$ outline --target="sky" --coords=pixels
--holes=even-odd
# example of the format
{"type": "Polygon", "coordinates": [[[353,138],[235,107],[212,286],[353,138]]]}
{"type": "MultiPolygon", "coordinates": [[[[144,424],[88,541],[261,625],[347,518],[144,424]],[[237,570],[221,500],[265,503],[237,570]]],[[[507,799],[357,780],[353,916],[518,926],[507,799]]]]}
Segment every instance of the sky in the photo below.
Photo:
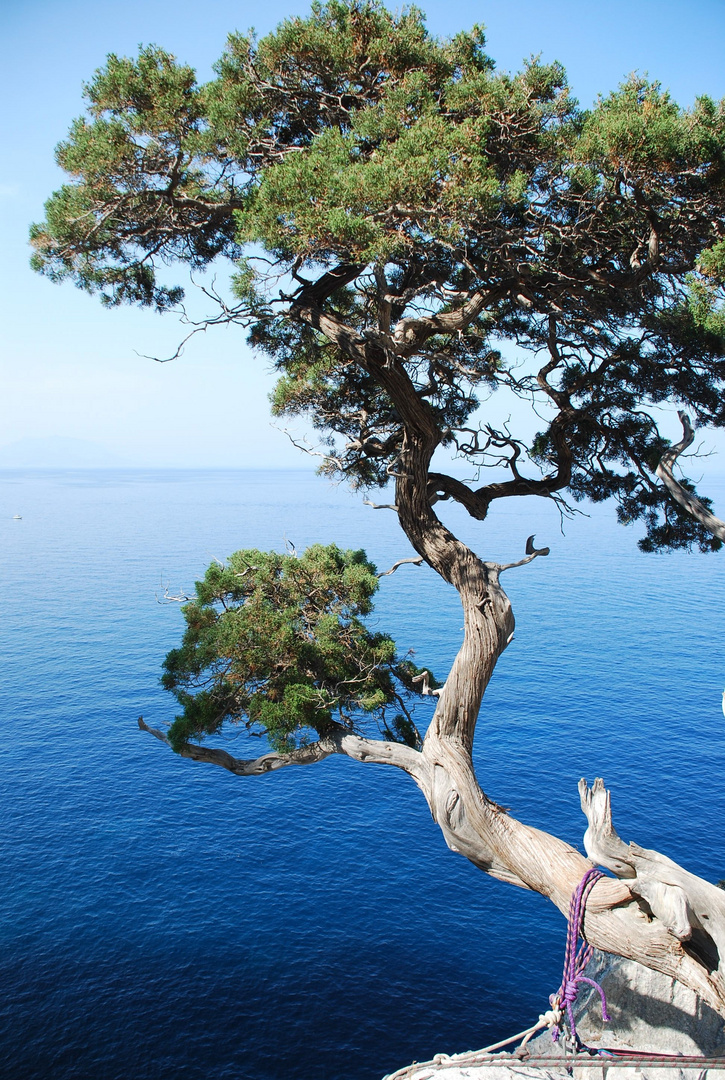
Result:
{"type": "MultiPolygon", "coordinates": [[[[68,283],[57,286],[29,270],[28,224],[42,219],[44,199],[64,181],[52,152],[82,109],[81,89],[109,52],[133,56],[139,44],[157,43],[196,68],[200,80],[209,78],[229,32],[253,27],[261,35],[273,29],[283,18],[308,11],[308,2],[270,0],[261,7],[247,2],[165,0],[4,0],[0,14],[0,77],[4,81],[0,136],[5,164],[0,180],[0,236],[3,256],[0,266],[0,465],[9,445],[38,449],[37,440],[52,440],[55,465],[75,464],[74,451],[92,462],[150,467],[304,467],[310,464],[270,420],[267,396],[274,382],[265,361],[247,348],[240,328],[218,329],[196,337],[174,363],[158,364],[148,356],[170,356],[185,333],[174,317],[128,308],[110,311],[68,283]]],[[[487,0],[433,0],[421,3],[432,33],[448,36],[477,22],[486,24],[488,51],[500,68],[514,70],[532,53],[565,64],[573,92],[585,106],[636,70],[659,80],[681,105],[691,105],[698,94],[725,97],[725,0],[487,0]]],[[[725,473],[725,439],[711,444],[722,449],[697,470],[725,473]]]]}

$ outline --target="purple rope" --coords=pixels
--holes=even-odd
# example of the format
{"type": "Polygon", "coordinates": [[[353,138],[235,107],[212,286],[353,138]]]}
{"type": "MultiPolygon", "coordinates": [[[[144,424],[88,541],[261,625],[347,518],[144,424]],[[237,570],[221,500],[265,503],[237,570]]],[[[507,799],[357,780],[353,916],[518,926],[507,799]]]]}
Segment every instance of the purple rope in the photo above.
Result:
{"type": "MultiPolygon", "coordinates": [[[[600,985],[594,980],[584,976],[583,972],[592,956],[594,948],[585,940],[583,924],[587,900],[595,882],[604,876],[597,868],[590,868],[585,874],[571,898],[569,912],[567,939],[562,984],[557,994],[550,999],[552,1006],[566,1012],[572,1037],[576,1040],[577,1036],[573,1012],[573,1004],[577,996],[579,984],[584,982],[596,989],[601,999],[602,1015],[605,1022],[611,1020],[607,1012],[605,995],[600,985]],[[583,942],[577,954],[577,947],[579,936],[583,942]]],[[[559,1039],[561,1026],[557,1025],[553,1029],[552,1036],[555,1042],[559,1039]]]]}

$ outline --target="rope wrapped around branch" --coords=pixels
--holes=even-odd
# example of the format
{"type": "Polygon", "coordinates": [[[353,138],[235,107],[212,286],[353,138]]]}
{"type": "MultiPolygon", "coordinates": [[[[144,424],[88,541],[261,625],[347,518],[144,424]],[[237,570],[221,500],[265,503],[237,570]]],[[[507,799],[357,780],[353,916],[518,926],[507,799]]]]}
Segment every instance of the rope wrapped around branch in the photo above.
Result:
{"type": "MultiPolygon", "coordinates": [[[[610,1018],[607,1012],[605,995],[601,986],[594,980],[582,975],[593,954],[593,947],[586,941],[583,924],[587,900],[597,880],[605,876],[597,868],[590,868],[585,874],[571,898],[569,912],[568,929],[562,983],[558,993],[550,998],[551,1008],[567,1014],[571,1036],[576,1042],[577,1036],[573,1010],[573,1005],[577,997],[580,983],[586,983],[596,989],[601,999],[603,1021],[608,1022],[610,1018]],[[577,953],[579,937],[583,941],[577,953]]],[[[553,1026],[552,1037],[554,1041],[558,1040],[561,1030],[560,1023],[553,1026]]]]}

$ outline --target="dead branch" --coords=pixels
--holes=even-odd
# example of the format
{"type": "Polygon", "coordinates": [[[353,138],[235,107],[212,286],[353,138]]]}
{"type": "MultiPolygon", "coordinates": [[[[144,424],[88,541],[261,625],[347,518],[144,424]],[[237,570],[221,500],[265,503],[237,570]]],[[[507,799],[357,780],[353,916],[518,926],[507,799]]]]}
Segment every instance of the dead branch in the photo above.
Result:
{"type": "Polygon", "coordinates": [[[526,545],[526,557],[518,561],[507,564],[495,564],[499,573],[509,569],[514,568],[528,564],[537,557],[544,557],[550,555],[550,548],[546,547],[539,549],[534,548],[535,533],[527,538],[526,545]]]}
{"type": "Polygon", "coordinates": [[[320,458],[327,462],[333,462],[341,471],[344,470],[344,464],[340,458],[334,455],[319,451],[314,449],[308,445],[304,436],[302,437],[304,441],[299,441],[292,435],[288,429],[277,425],[270,425],[285,434],[295,448],[300,450],[309,456],[320,458]]]}
{"type": "Polygon", "coordinates": [[[390,575],[396,571],[398,567],[404,564],[409,564],[420,565],[424,562],[422,556],[415,557],[410,557],[401,559],[395,562],[389,570],[376,574],[377,578],[381,578],[390,575]]]}
{"type": "Polygon", "coordinates": [[[414,684],[423,683],[420,692],[423,696],[433,695],[432,696],[440,697],[445,687],[438,689],[432,689],[430,686],[430,674],[426,669],[423,672],[411,679],[412,683],[414,684]]]}
{"type": "Polygon", "coordinates": [[[634,843],[624,844],[613,826],[610,794],[599,777],[590,790],[584,778],[578,783],[582,809],[589,823],[584,836],[584,846],[589,858],[625,879],[630,892],[644,902],[646,912],[660,922],[678,942],[690,942],[690,950],[703,959],[711,980],[722,994],[725,978],[719,967],[725,944],[725,893],[716,886],[692,874],[659,852],[642,848],[634,843]]]}
{"type": "Polygon", "coordinates": [[[374,509],[388,509],[393,510],[397,512],[398,508],[396,504],[377,504],[367,499],[363,499],[363,504],[369,506],[374,509]]]}
{"type": "Polygon", "coordinates": [[[173,595],[169,593],[168,589],[165,589],[163,596],[160,598],[155,592],[155,598],[158,604],[163,605],[177,603],[188,603],[194,598],[185,594],[173,595]]]}
{"type": "Polygon", "coordinates": [[[141,358],[152,360],[158,363],[165,364],[178,359],[183,355],[186,344],[199,333],[206,333],[208,329],[220,326],[234,324],[246,326],[253,317],[260,317],[260,313],[254,311],[247,303],[243,302],[233,306],[228,305],[212,285],[211,289],[196,284],[192,278],[192,282],[206,297],[214,302],[220,309],[217,314],[197,320],[192,319],[187,313],[186,308],[182,305],[175,309],[179,317],[181,323],[193,327],[180,342],[172,355],[162,358],[157,356],[137,353],[141,358]]]}

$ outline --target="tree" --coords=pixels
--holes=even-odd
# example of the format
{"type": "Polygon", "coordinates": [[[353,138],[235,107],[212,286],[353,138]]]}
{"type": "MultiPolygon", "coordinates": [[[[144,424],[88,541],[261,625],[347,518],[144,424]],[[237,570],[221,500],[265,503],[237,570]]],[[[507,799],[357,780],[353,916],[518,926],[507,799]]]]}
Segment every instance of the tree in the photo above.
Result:
{"type": "MultiPolygon", "coordinates": [[[[657,423],[665,407],[681,407],[701,426],[725,427],[725,373],[725,106],[702,96],[691,110],[680,109],[657,84],[634,77],[587,112],[570,95],[561,66],[532,60],[516,76],[495,71],[480,27],[441,42],[430,36],[417,9],[393,16],[375,0],[328,0],[261,40],[232,34],[211,82],[198,86],[193,71],[156,47],[142,49],[135,60],[111,56],[86,89],[89,115],[75,122],[57,157],[72,179],[49,199],[44,223],[33,227],[34,267],[55,280],[70,279],[103,301],[178,310],[184,292],[159,269],[178,264],[197,271],[222,256],[234,263],[233,296],[207,322],[238,322],[280,373],[271,403],[274,415],[307,417],[320,434],[321,469],[366,490],[395,481],[394,511],[418,556],[459,591],[465,622],[463,642],[443,686],[363,624],[379,579],[363,553],[316,546],[302,556],[239,551],[224,567],[213,565],[185,610],[185,641],[166,659],[164,681],[184,709],[163,739],[183,756],[247,775],[318,761],[333,753],[401,768],[419,785],[448,844],[488,874],[547,896],[563,912],[589,864],[571,845],[517,821],[485,795],[474,773],[470,750],[484,691],[515,628],[501,573],[549,553],[529,540],[524,557],[505,566],[481,558],[455,537],[436,515],[436,503],[454,499],[481,523],[494,500],[527,496],[554,500],[563,512],[576,501],[616,499],[621,523],[643,522],[642,550],[722,546],[708,502],[671,471],[688,440],[671,447],[657,423]],[[202,741],[226,724],[240,722],[269,736],[270,752],[246,762],[202,741]],[[537,433],[511,429],[495,392],[529,406],[537,433]],[[438,449],[451,450],[474,466],[478,480],[466,483],[433,464],[438,449]],[[436,693],[438,705],[424,738],[415,727],[415,696],[436,693]]],[[[588,855],[616,875],[596,882],[587,909],[587,936],[594,945],[678,978],[725,1016],[725,893],[656,853],[622,843],[613,828],[607,791],[580,785],[588,855]]]]}

